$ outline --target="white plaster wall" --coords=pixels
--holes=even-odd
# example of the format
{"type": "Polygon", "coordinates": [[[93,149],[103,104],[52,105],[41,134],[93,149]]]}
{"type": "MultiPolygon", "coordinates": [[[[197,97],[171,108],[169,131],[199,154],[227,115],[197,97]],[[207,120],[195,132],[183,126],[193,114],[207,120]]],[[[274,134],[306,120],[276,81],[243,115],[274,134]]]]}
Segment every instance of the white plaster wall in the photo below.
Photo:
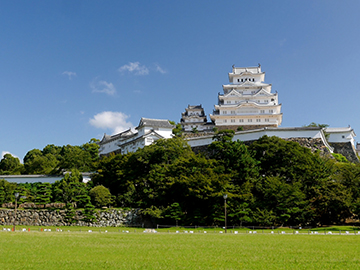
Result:
{"type": "Polygon", "coordinates": [[[355,140],[351,133],[352,132],[343,132],[339,133],[329,133],[329,142],[335,142],[333,143],[340,142],[351,142],[354,146],[355,144],[355,140]]]}
{"type": "MultiPolygon", "coordinates": [[[[233,139],[234,141],[238,140],[243,141],[250,141],[257,140],[263,136],[266,135],[270,137],[272,136],[276,136],[283,139],[290,138],[321,138],[321,134],[320,130],[262,130],[260,131],[252,131],[244,133],[238,133],[234,135],[233,139]]],[[[213,136],[205,136],[207,137],[202,137],[188,138],[188,142],[190,146],[199,146],[211,144],[213,140],[212,139],[213,136]]]]}

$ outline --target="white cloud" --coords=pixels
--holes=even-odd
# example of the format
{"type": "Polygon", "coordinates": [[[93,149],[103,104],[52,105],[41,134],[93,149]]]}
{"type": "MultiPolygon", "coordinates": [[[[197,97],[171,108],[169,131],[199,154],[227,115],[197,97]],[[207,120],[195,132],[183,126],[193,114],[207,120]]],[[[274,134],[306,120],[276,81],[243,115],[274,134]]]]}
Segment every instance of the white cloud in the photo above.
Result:
{"type": "Polygon", "coordinates": [[[149,73],[149,69],[144,65],[142,65],[138,62],[131,62],[127,65],[125,65],[119,68],[118,70],[121,74],[122,73],[126,71],[127,71],[136,75],[148,75],[149,73]]]}
{"type": "Polygon", "coordinates": [[[16,155],[14,155],[11,153],[7,151],[2,151],[1,155],[1,159],[3,159],[4,155],[7,154],[11,154],[13,157],[18,158],[16,155]]]}
{"type": "Polygon", "coordinates": [[[157,64],[155,64],[156,68],[156,71],[162,73],[160,74],[165,74],[168,72],[162,68],[157,64]]]}
{"type": "Polygon", "coordinates": [[[61,74],[63,75],[67,75],[70,81],[72,78],[72,76],[76,76],[78,75],[74,72],[69,71],[65,71],[61,74]]]}
{"type": "Polygon", "coordinates": [[[90,87],[92,88],[92,92],[103,93],[110,95],[114,95],[116,92],[116,90],[113,84],[105,81],[94,81],[90,83],[90,87]]]}
{"type": "Polygon", "coordinates": [[[125,130],[129,128],[133,128],[134,126],[131,122],[127,122],[127,118],[131,117],[121,112],[104,111],[95,115],[94,117],[89,120],[89,123],[93,126],[97,128],[106,129],[111,129],[113,133],[111,134],[116,134],[125,130]]]}

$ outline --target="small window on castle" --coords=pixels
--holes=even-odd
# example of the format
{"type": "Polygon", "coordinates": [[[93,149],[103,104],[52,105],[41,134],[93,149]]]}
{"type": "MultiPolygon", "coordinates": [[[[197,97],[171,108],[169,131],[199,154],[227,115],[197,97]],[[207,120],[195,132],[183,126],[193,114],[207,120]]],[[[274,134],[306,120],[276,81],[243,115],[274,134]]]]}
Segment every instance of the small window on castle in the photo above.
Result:
{"type": "Polygon", "coordinates": [[[273,113],[273,110],[269,110],[269,113],[273,113]]]}
{"type": "Polygon", "coordinates": [[[236,80],[239,82],[240,82],[240,79],[236,80]]]}
{"type": "Polygon", "coordinates": [[[256,119],[256,122],[261,122],[261,119],[256,119]]]}
{"type": "Polygon", "coordinates": [[[260,113],[264,114],[265,112],[265,110],[260,110],[260,113]]]}
{"type": "Polygon", "coordinates": [[[252,119],[248,119],[248,122],[252,122],[252,119]]]}
{"type": "Polygon", "coordinates": [[[225,118],[224,123],[227,123],[227,120],[225,118]]]}
{"type": "Polygon", "coordinates": [[[269,122],[269,119],[265,119],[265,122],[269,122]]]}
{"type": "Polygon", "coordinates": [[[234,123],[235,123],[235,119],[231,119],[231,122],[234,123]]]}
{"type": "Polygon", "coordinates": [[[244,122],[244,119],[239,119],[239,122],[244,122]]]}
{"type": "Polygon", "coordinates": [[[343,134],[342,136],[343,140],[345,137],[343,134]]]}
{"type": "Polygon", "coordinates": [[[231,101],[227,101],[227,104],[231,104],[231,101]]]}
{"type": "Polygon", "coordinates": [[[231,111],[231,114],[235,114],[235,111],[231,111]]]}

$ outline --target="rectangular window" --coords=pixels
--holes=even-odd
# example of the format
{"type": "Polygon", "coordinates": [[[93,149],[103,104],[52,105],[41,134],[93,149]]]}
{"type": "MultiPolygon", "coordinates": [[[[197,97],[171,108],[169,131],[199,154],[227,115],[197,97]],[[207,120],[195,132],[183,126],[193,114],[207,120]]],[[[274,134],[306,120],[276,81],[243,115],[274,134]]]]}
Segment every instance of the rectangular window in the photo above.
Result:
{"type": "Polygon", "coordinates": [[[239,122],[244,122],[244,119],[239,119],[239,122]]]}
{"type": "Polygon", "coordinates": [[[261,119],[256,119],[256,122],[261,122],[261,119]]]}
{"type": "Polygon", "coordinates": [[[268,103],[268,100],[264,100],[265,103],[268,103]]]}
{"type": "Polygon", "coordinates": [[[235,123],[235,119],[231,119],[231,122],[234,123],[235,123]]]}
{"type": "Polygon", "coordinates": [[[260,110],[260,113],[263,114],[265,113],[265,110],[260,110]]]}
{"type": "Polygon", "coordinates": [[[231,114],[235,114],[235,111],[231,111],[231,114]]]}
{"type": "Polygon", "coordinates": [[[269,122],[269,119],[265,119],[265,122],[269,122]]]}
{"type": "Polygon", "coordinates": [[[273,110],[269,110],[269,113],[273,113],[273,110]]]}
{"type": "Polygon", "coordinates": [[[252,122],[252,119],[248,119],[248,122],[252,122]]]}
{"type": "Polygon", "coordinates": [[[227,101],[227,104],[231,104],[231,101],[227,101]]]}
{"type": "Polygon", "coordinates": [[[227,123],[227,120],[225,118],[224,123],[227,123]]]}
{"type": "Polygon", "coordinates": [[[223,111],[223,114],[227,114],[227,111],[223,111]]]}

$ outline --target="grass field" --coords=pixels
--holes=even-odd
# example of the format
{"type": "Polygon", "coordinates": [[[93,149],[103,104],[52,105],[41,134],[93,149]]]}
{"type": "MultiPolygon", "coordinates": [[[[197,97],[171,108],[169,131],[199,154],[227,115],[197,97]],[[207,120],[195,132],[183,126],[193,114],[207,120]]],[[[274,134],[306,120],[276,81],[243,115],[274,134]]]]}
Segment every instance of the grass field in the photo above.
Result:
{"type": "MultiPolygon", "coordinates": [[[[57,232],[53,227],[51,232],[47,231],[39,232],[38,228],[32,227],[30,232],[17,230],[16,232],[0,231],[0,269],[264,269],[360,269],[360,235],[339,233],[331,235],[320,234],[316,235],[303,232],[303,234],[293,234],[290,230],[283,234],[276,233],[272,234],[268,231],[251,234],[239,230],[239,234],[230,233],[226,234],[213,231],[204,232],[200,230],[196,231],[192,234],[186,233],[181,229],[178,234],[171,230],[162,230],[158,233],[143,233],[141,229],[114,228],[100,229],[93,229],[92,233],[88,232],[89,228],[72,227],[68,228],[62,228],[62,232],[57,232]]],[[[331,228],[335,232],[337,228],[331,228]]]]}

